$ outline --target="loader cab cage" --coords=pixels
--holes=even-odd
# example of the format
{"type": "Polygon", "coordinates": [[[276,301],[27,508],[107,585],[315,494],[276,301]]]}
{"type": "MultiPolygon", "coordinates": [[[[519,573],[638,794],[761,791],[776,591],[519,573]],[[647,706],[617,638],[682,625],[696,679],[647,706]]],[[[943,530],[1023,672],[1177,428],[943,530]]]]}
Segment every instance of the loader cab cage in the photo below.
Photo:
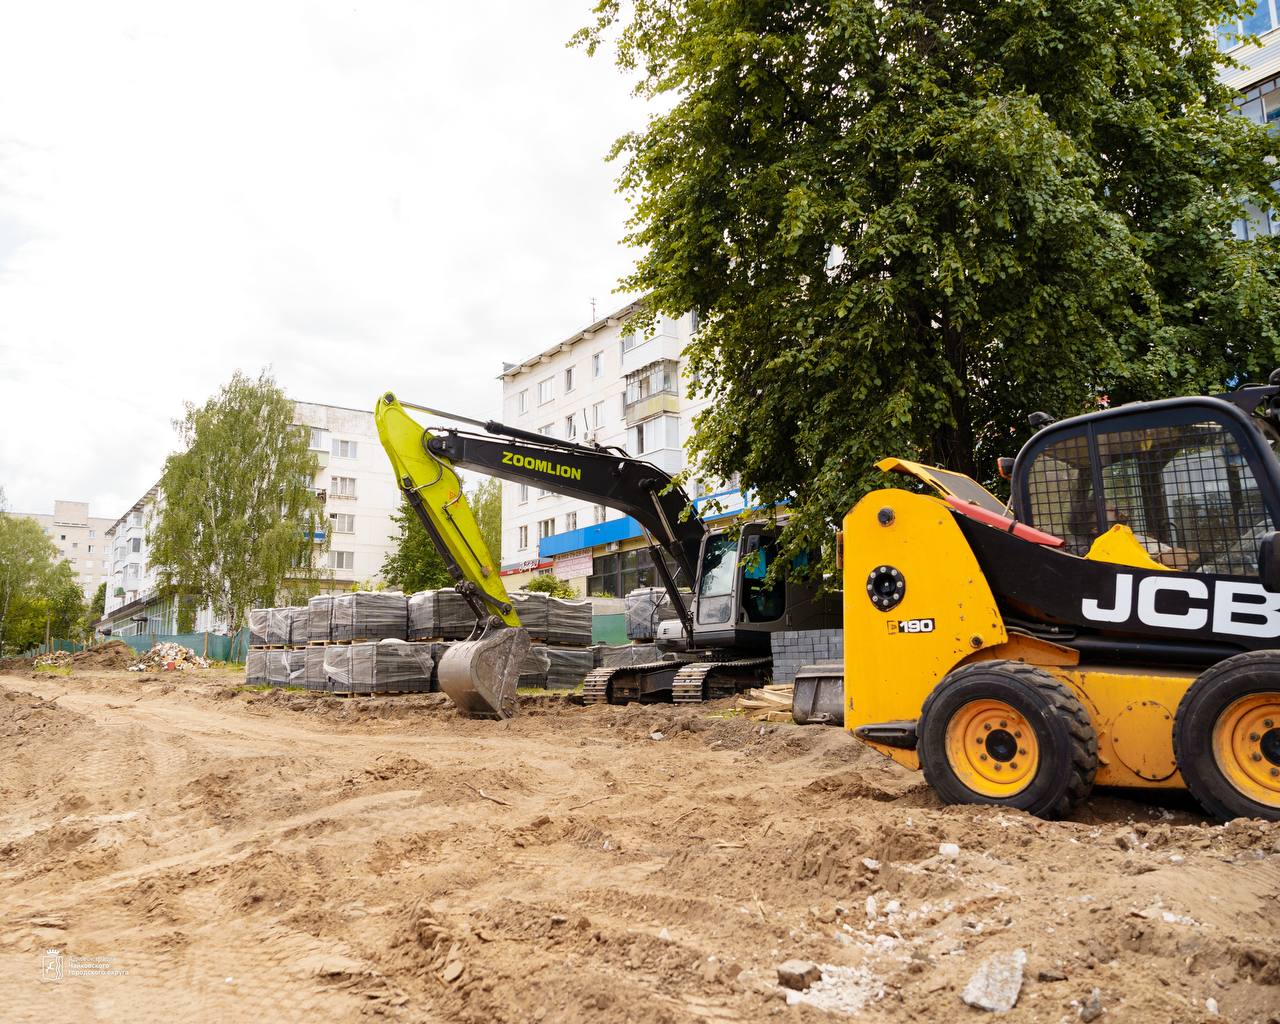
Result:
{"type": "Polygon", "coordinates": [[[1040,431],[1018,454],[1013,473],[1013,503],[1018,520],[1064,538],[1069,552],[1084,556],[1096,539],[1118,523],[1129,528],[1154,562],[1174,571],[1256,576],[1260,540],[1280,523],[1280,467],[1260,428],[1238,405],[1205,396],[1137,404],[1066,420],[1040,431]]]}

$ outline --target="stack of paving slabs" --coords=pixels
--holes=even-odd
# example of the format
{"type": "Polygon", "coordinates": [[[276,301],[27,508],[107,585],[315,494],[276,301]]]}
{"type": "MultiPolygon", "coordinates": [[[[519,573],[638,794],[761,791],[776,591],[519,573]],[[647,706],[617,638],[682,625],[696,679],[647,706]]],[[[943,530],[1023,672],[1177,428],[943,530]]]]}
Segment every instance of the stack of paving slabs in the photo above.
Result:
{"type": "Polygon", "coordinates": [[[548,684],[548,676],[551,665],[549,650],[545,645],[532,645],[522,664],[517,682],[517,687],[544,689],[548,684]]]}
{"type": "Polygon", "coordinates": [[[282,687],[288,684],[288,665],[286,659],[286,651],[270,649],[266,652],[266,682],[272,687],[282,687]]]}
{"type": "Polygon", "coordinates": [[[263,685],[267,683],[267,651],[260,649],[249,649],[246,660],[246,685],[263,685]]]}
{"type": "Polygon", "coordinates": [[[548,595],[542,592],[533,592],[521,591],[511,595],[512,605],[519,618],[521,626],[528,631],[531,639],[547,641],[548,637],[548,595]]]}
{"type": "Polygon", "coordinates": [[[162,671],[171,670],[186,671],[196,668],[208,668],[210,663],[204,658],[196,654],[189,648],[175,642],[162,642],[156,644],[148,651],[140,656],[137,661],[129,666],[128,671],[162,671]]]}
{"type": "Polygon", "coordinates": [[[309,641],[309,605],[293,606],[283,609],[289,620],[289,644],[293,646],[305,646],[309,641]]]}
{"type": "Polygon", "coordinates": [[[249,610],[248,617],[248,622],[250,633],[250,647],[261,647],[268,643],[267,638],[269,614],[272,610],[267,608],[258,608],[249,610]]]}
{"type": "Polygon", "coordinates": [[[397,639],[386,639],[379,641],[325,647],[324,668],[331,692],[357,694],[428,692],[431,688],[434,671],[434,651],[432,645],[411,643],[397,639]]]}
{"type": "Polygon", "coordinates": [[[826,661],[843,661],[843,631],[839,629],[817,629],[777,631],[771,634],[772,680],[778,684],[792,684],[800,668],[826,661]]]}
{"type": "MultiPolygon", "coordinates": [[[[659,624],[663,621],[677,618],[677,611],[664,588],[639,588],[626,595],[624,599],[625,625],[628,640],[651,640],[657,637],[659,624]]],[[[681,590],[688,604],[692,602],[692,591],[681,590]]]]}
{"type": "Polygon", "coordinates": [[[267,616],[265,642],[267,646],[285,646],[291,642],[291,632],[292,616],[291,609],[287,607],[266,608],[267,616]]]}
{"type": "Polygon", "coordinates": [[[336,596],[333,601],[331,634],[334,641],[360,640],[405,639],[407,628],[407,602],[404,594],[399,592],[375,592],[359,591],[336,596]]]}
{"type": "Polygon", "coordinates": [[[409,596],[407,602],[408,640],[430,640],[442,636],[437,623],[437,591],[429,590],[415,593],[409,596]]]}
{"type": "Polygon", "coordinates": [[[548,643],[555,645],[568,645],[585,647],[590,645],[592,637],[592,606],[589,600],[571,600],[549,597],[547,601],[547,616],[546,639],[548,643]]]}
{"type": "Polygon", "coordinates": [[[297,688],[305,688],[306,682],[306,648],[295,648],[284,652],[285,656],[285,685],[297,688]]]}
{"type": "Polygon", "coordinates": [[[622,645],[597,644],[590,648],[593,653],[596,667],[616,667],[650,663],[663,660],[663,652],[654,644],[634,643],[622,645]]]}
{"type": "Polygon", "coordinates": [[[471,636],[476,624],[476,617],[469,604],[454,588],[442,588],[436,591],[436,627],[441,638],[449,640],[467,639],[471,636]]]}
{"type": "Polygon", "coordinates": [[[311,642],[327,642],[332,639],[331,624],[334,597],[330,595],[322,595],[311,598],[308,603],[307,614],[307,631],[306,641],[311,642]]]}
{"type": "Polygon", "coordinates": [[[549,660],[546,682],[547,689],[573,689],[582,684],[585,676],[594,668],[594,654],[589,648],[564,648],[548,646],[544,648],[549,660]]]}
{"type": "Polygon", "coordinates": [[[326,646],[314,644],[304,650],[304,672],[302,684],[306,690],[318,692],[322,692],[328,689],[327,680],[324,669],[326,646]]]}

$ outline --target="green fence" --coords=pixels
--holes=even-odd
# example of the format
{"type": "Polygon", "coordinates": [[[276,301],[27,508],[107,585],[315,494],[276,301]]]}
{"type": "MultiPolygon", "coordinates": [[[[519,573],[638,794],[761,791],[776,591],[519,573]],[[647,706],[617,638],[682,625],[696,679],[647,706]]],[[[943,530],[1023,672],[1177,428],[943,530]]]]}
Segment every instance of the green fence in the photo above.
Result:
{"type": "Polygon", "coordinates": [[[629,643],[626,632],[625,614],[598,614],[592,616],[592,642],[616,645],[629,643]]]}
{"type": "MultiPolygon", "coordinates": [[[[208,633],[167,634],[147,634],[111,637],[125,643],[139,654],[149,651],[155,644],[167,642],[177,643],[210,660],[243,663],[246,659],[250,635],[246,628],[232,636],[208,633]]],[[[55,639],[50,646],[52,650],[74,653],[86,649],[84,644],[55,639]]],[[[36,655],[46,653],[50,648],[42,643],[37,649],[27,653],[36,655]]]]}

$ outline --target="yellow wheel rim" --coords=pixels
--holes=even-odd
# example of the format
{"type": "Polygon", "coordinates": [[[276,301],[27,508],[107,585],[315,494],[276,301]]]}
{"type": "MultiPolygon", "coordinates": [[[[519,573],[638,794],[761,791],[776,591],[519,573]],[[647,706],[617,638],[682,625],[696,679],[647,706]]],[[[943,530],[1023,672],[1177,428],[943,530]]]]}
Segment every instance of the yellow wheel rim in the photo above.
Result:
{"type": "Polygon", "coordinates": [[[977,794],[994,798],[1010,797],[1024,790],[1034,780],[1039,764],[1039,748],[1035,733],[1024,716],[1009,704],[995,699],[979,699],[965,704],[952,715],[946,727],[946,752],[951,768],[960,781],[977,794]]]}
{"type": "Polygon", "coordinates": [[[1227,707],[1214,724],[1212,739],[1214,757],[1220,770],[1233,788],[1250,799],[1270,807],[1280,807],[1280,692],[1271,691],[1252,694],[1239,698],[1227,707]]]}

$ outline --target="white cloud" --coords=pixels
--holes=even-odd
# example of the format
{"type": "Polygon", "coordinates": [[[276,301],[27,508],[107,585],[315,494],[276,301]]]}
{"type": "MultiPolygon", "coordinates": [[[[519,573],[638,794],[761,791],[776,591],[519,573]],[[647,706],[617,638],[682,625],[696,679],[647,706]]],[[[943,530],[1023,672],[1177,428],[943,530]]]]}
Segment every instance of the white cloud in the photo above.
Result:
{"type": "Polygon", "coordinates": [[[384,389],[480,416],[497,415],[501,363],[528,356],[586,324],[593,295],[602,313],[625,300],[610,293],[635,257],[619,244],[628,212],[603,157],[614,137],[639,123],[644,113],[611,63],[563,45],[590,13],[587,0],[485,4],[259,2],[210,5],[85,1],[0,6],[0,485],[17,511],[48,511],[55,498],[88,499],[95,515],[117,515],[153,483],[176,439],[170,425],[186,401],[202,402],[238,367],[252,374],[268,364],[289,394],[308,400],[369,408],[384,389]]]}

